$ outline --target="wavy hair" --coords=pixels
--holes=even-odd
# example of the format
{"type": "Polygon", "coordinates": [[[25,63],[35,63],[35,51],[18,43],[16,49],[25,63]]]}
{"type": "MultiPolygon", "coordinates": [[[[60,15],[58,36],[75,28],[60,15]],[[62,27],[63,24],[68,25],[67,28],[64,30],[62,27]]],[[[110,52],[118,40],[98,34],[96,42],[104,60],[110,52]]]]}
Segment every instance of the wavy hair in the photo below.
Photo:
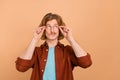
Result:
{"type": "MultiPolygon", "coordinates": [[[[65,23],[63,21],[61,16],[57,14],[49,13],[47,13],[43,18],[39,26],[39,27],[46,26],[46,23],[51,20],[56,19],[57,22],[59,26],[65,26],[65,23]]],[[[59,29],[59,33],[58,40],[60,40],[64,38],[64,37],[60,30],[59,29]]],[[[44,40],[46,39],[45,31],[44,31],[42,36],[41,39],[44,40]]]]}

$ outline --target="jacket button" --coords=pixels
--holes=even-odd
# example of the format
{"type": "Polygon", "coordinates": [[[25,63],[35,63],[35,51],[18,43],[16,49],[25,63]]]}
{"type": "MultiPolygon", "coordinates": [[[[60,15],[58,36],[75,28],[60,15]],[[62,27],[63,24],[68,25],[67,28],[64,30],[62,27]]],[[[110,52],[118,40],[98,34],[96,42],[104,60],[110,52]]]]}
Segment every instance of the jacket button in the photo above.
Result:
{"type": "Polygon", "coordinates": [[[43,70],[42,68],[41,72],[45,71],[43,70]]]}
{"type": "Polygon", "coordinates": [[[46,59],[44,59],[44,62],[46,62],[46,59]]]}
{"type": "Polygon", "coordinates": [[[48,51],[48,49],[45,50],[48,51]]]}

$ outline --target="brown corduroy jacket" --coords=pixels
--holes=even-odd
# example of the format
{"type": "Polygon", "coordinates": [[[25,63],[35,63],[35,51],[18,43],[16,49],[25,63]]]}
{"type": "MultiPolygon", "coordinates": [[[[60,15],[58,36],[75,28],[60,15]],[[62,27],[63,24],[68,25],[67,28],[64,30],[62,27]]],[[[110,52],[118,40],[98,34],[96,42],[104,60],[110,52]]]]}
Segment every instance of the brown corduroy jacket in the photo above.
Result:
{"type": "MultiPolygon", "coordinates": [[[[79,67],[85,68],[89,67],[92,63],[91,59],[89,54],[85,55],[87,56],[80,57],[76,57],[74,52],[71,46],[67,45],[68,46],[65,46],[59,42],[58,43],[55,47],[55,62],[56,70],[55,68],[56,72],[56,80],[74,80],[73,77],[73,72],[72,72],[74,67],[77,66],[81,66],[79,67]]],[[[31,79],[29,80],[42,80],[45,67],[47,59],[48,53],[48,46],[46,42],[45,43],[40,46],[41,47],[36,47],[34,51],[34,53],[32,59],[30,60],[21,59],[20,57],[17,58],[16,63],[16,69],[19,71],[24,72],[28,70],[30,68],[34,69],[33,70],[32,72],[31,79]]]]}

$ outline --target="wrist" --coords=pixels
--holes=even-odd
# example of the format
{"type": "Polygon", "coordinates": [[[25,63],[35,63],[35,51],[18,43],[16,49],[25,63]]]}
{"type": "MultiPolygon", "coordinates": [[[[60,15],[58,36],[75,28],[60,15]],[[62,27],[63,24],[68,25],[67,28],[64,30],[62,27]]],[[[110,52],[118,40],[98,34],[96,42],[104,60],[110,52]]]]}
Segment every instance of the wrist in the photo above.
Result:
{"type": "Polygon", "coordinates": [[[38,41],[39,40],[33,37],[32,42],[33,43],[37,44],[38,41]]]}
{"type": "Polygon", "coordinates": [[[71,36],[67,38],[68,42],[71,44],[74,40],[75,39],[71,36]]]}

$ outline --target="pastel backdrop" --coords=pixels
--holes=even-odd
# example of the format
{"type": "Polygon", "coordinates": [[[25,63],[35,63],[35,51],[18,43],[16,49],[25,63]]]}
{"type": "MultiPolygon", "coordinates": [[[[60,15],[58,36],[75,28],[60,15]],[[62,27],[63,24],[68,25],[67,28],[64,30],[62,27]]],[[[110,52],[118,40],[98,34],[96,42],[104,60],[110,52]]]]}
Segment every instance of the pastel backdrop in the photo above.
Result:
{"type": "MultiPolygon", "coordinates": [[[[31,69],[26,72],[22,73],[17,71],[15,67],[15,61],[17,57],[21,55],[25,48],[27,47],[31,40],[33,36],[33,30],[38,27],[39,24],[44,15],[49,12],[56,13],[62,16],[63,19],[67,26],[70,26],[72,29],[73,35],[76,40],[86,51],[90,53],[92,58],[93,64],[92,66],[86,69],[80,68],[81,67],[76,67],[73,72],[75,80],[120,80],[120,75],[119,77],[120,71],[120,4],[120,0],[0,0],[0,80],[30,80],[31,73],[31,69]]],[[[60,42],[67,44],[69,44],[68,43],[65,39],[60,42]]],[[[38,46],[44,41],[40,41],[37,46],[38,46]]]]}

